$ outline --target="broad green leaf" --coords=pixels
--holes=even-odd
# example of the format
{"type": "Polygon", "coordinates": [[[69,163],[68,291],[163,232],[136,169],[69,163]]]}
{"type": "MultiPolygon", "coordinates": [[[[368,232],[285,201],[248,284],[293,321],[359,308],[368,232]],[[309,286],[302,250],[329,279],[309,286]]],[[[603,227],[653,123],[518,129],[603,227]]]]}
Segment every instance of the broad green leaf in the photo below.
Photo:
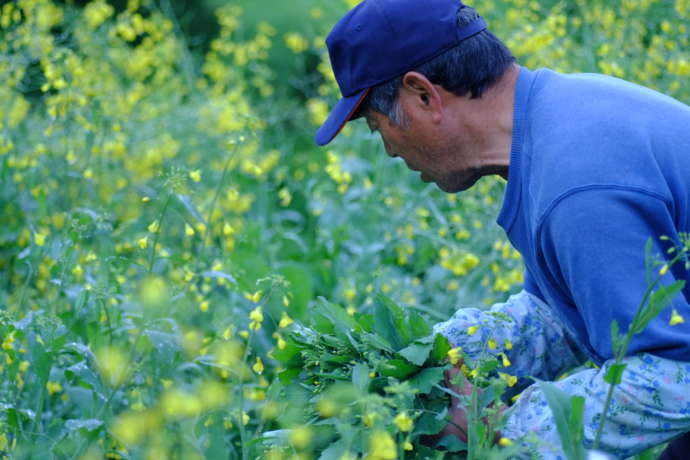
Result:
{"type": "Polygon", "coordinates": [[[583,425],[585,402],[584,397],[580,396],[573,396],[571,399],[571,409],[569,419],[569,428],[570,436],[576,446],[582,444],[584,433],[583,425]]]}
{"type": "Polygon", "coordinates": [[[418,366],[422,366],[427,359],[433,347],[433,344],[423,344],[416,342],[399,351],[399,354],[412,363],[418,366]]]}
{"type": "Polygon", "coordinates": [[[364,394],[368,391],[369,384],[370,380],[369,374],[370,370],[367,364],[363,363],[358,363],[353,366],[352,372],[352,382],[354,386],[358,389],[364,394]]]}
{"type": "Polygon", "coordinates": [[[416,389],[422,394],[428,394],[433,388],[435,384],[440,384],[444,378],[444,372],[448,366],[442,367],[435,367],[422,369],[419,373],[410,379],[411,386],[416,389]]]}
{"type": "Polygon", "coordinates": [[[400,334],[394,317],[390,307],[387,302],[381,301],[377,301],[374,310],[374,331],[392,345],[394,350],[400,350],[404,345],[403,340],[400,334]]]}
{"type": "Polygon", "coordinates": [[[447,435],[435,446],[438,448],[443,447],[449,452],[459,452],[467,450],[467,443],[463,442],[457,437],[453,435],[447,435]]]}
{"type": "Polygon", "coordinates": [[[342,440],[337,440],[328,446],[321,454],[318,458],[318,460],[339,460],[343,458],[348,452],[346,443],[342,440]]]}
{"type": "Polygon", "coordinates": [[[410,333],[413,340],[418,340],[429,336],[432,332],[432,328],[424,317],[416,311],[412,311],[408,316],[407,321],[410,333]]]}
{"type": "Polygon", "coordinates": [[[585,460],[585,451],[583,445],[571,436],[570,419],[569,413],[571,412],[573,406],[569,395],[550,382],[540,381],[538,383],[546,399],[553,414],[559,436],[564,453],[569,460],[585,460]]]}
{"type": "Polygon", "coordinates": [[[359,330],[360,327],[357,321],[341,307],[328,301],[321,296],[317,301],[315,307],[315,311],[318,312],[328,319],[333,323],[336,333],[342,334],[346,331],[351,330],[359,330]]]}
{"type": "Polygon", "coordinates": [[[610,384],[617,385],[621,383],[623,373],[627,365],[624,363],[613,363],[608,369],[604,377],[604,381],[610,384]]]}
{"type": "Polygon", "coordinates": [[[416,371],[418,367],[413,365],[402,359],[392,359],[385,362],[381,367],[379,371],[382,375],[402,379],[406,377],[416,371]]]}
{"type": "Polygon", "coordinates": [[[448,351],[452,348],[446,337],[441,334],[437,333],[434,338],[434,344],[431,355],[434,360],[440,362],[445,361],[448,351]]]}

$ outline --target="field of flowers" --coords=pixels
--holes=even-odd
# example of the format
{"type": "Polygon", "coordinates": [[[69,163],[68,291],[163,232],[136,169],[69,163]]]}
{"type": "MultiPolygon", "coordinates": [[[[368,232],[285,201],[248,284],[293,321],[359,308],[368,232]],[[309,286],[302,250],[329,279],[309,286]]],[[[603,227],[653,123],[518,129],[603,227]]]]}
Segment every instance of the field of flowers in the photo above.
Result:
{"type": "MultiPolygon", "coordinates": [[[[1,458],[140,459],[329,459],[460,458],[450,443],[443,452],[423,446],[422,437],[443,427],[447,401],[441,387],[449,350],[446,342],[429,336],[432,326],[463,305],[490,305],[522,287],[521,259],[494,223],[502,198],[503,180],[487,177],[466,193],[447,196],[386,156],[378,138],[356,121],[327,149],[315,148],[310,139],[337,96],[323,40],[334,21],[357,1],[304,0],[297,2],[198,2],[213,18],[200,36],[189,32],[187,19],[196,13],[167,0],[89,1],[21,0],[0,2],[0,450],[1,458]]],[[[690,103],[690,0],[486,0],[476,5],[496,35],[505,40],[523,65],[567,71],[597,71],[636,81],[690,103]]],[[[476,402],[477,415],[492,418],[491,401],[514,383],[509,362],[498,357],[466,371],[490,395],[476,402]]],[[[474,454],[488,448],[495,459],[511,455],[511,439],[491,448],[492,433],[477,433],[474,454]]]]}

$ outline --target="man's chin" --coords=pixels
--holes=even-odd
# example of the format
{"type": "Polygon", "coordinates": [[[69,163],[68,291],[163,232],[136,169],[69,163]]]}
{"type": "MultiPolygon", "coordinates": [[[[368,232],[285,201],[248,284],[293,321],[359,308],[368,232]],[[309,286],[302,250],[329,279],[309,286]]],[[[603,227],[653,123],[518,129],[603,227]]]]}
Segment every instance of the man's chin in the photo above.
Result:
{"type": "Polygon", "coordinates": [[[478,178],[474,178],[465,182],[451,181],[446,182],[442,181],[435,181],[436,185],[443,191],[447,193],[455,193],[462,192],[470,188],[477,182],[478,178]]]}

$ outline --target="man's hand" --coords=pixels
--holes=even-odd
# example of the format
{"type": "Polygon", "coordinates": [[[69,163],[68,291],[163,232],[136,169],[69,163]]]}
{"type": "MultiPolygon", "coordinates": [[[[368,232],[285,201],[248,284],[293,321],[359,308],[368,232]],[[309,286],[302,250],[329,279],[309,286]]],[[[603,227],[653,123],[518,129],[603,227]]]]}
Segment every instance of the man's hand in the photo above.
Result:
{"type": "MultiPolygon", "coordinates": [[[[455,396],[451,396],[451,402],[449,410],[450,421],[446,426],[439,434],[439,441],[447,435],[452,435],[457,437],[467,443],[467,413],[459,398],[455,396]]],[[[455,393],[461,395],[471,395],[473,390],[473,386],[465,377],[460,385],[456,385],[452,383],[455,377],[461,372],[457,366],[445,371],[445,383],[446,387],[455,393]]]]}

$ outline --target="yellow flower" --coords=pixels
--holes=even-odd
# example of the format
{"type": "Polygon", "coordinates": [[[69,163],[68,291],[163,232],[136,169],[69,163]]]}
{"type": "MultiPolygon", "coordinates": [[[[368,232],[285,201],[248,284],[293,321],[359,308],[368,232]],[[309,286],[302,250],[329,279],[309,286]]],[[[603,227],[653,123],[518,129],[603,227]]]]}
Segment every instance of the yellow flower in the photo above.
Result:
{"type": "Polygon", "coordinates": [[[199,306],[199,309],[203,312],[204,312],[208,311],[209,307],[209,302],[207,301],[202,301],[199,306]]]}
{"type": "Polygon", "coordinates": [[[498,442],[499,446],[503,447],[507,447],[512,445],[514,443],[509,438],[501,437],[498,442]]]}
{"type": "Polygon", "coordinates": [[[55,382],[49,381],[46,383],[46,387],[48,392],[50,396],[63,390],[59,382],[55,382]]]}
{"type": "Polygon", "coordinates": [[[671,318],[669,322],[669,325],[673,326],[684,323],[685,322],[683,316],[680,315],[675,308],[672,311],[672,313],[671,318]]]}
{"type": "Polygon", "coordinates": [[[42,233],[38,232],[34,234],[34,240],[36,245],[40,247],[44,246],[47,235],[46,233],[42,233]]]}
{"type": "Polygon", "coordinates": [[[280,319],[279,326],[281,328],[285,328],[289,326],[289,325],[293,323],[293,321],[286,312],[282,312],[281,321],[280,319]]]}
{"type": "Polygon", "coordinates": [[[513,345],[510,340],[506,338],[504,344],[506,350],[511,350],[513,347],[513,345]]]}
{"type": "Polygon", "coordinates": [[[195,233],[194,229],[189,224],[185,224],[185,235],[188,236],[193,236],[195,233]]]}
{"type": "Polygon", "coordinates": [[[494,338],[490,338],[488,341],[488,348],[492,350],[496,349],[496,342],[494,338]]]}
{"type": "Polygon", "coordinates": [[[508,374],[499,372],[499,374],[500,378],[504,380],[507,384],[510,387],[514,386],[517,382],[517,380],[518,380],[516,376],[512,376],[508,374]]]}
{"type": "Polygon", "coordinates": [[[385,431],[376,431],[369,437],[369,454],[367,458],[371,460],[394,460],[397,456],[395,440],[385,431]]]}
{"type": "Polygon", "coordinates": [[[479,328],[479,326],[470,326],[467,332],[469,336],[473,336],[477,331],[479,328]]]}
{"type": "Polygon", "coordinates": [[[300,426],[291,430],[289,435],[289,439],[293,446],[299,449],[303,449],[307,447],[311,441],[312,437],[312,431],[309,427],[305,426],[300,426]]]}
{"type": "Polygon", "coordinates": [[[461,358],[460,353],[462,352],[462,348],[460,347],[456,347],[451,349],[447,352],[447,354],[448,358],[450,362],[450,363],[454,365],[458,363],[461,358]]]}
{"type": "Polygon", "coordinates": [[[406,451],[412,451],[414,448],[411,442],[406,440],[403,444],[403,449],[406,451]]]}
{"type": "Polygon", "coordinates": [[[249,315],[250,321],[249,328],[252,330],[258,330],[261,326],[261,324],[264,318],[262,311],[262,306],[257,306],[249,315]]]}
{"type": "Polygon", "coordinates": [[[197,170],[190,171],[189,176],[195,183],[197,183],[201,181],[201,170],[197,170]]]}
{"type": "Polygon", "coordinates": [[[148,243],[147,238],[148,237],[143,237],[137,241],[138,246],[142,249],[146,249],[148,243]]]}
{"type": "Polygon", "coordinates": [[[412,430],[413,426],[413,420],[404,412],[400,412],[394,419],[394,423],[398,428],[401,432],[408,432],[412,430]]]}
{"type": "Polygon", "coordinates": [[[501,353],[502,359],[502,363],[504,367],[508,367],[512,364],[511,363],[505,353],[501,353]]]}
{"type": "Polygon", "coordinates": [[[256,357],[256,359],[255,363],[252,367],[253,370],[258,374],[262,374],[264,370],[264,365],[260,357],[256,357]]]}
{"type": "Polygon", "coordinates": [[[668,264],[665,264],[660,268],[659,273],[660,276],[664,276],[668,271],[669,267],[668,264]]]}

